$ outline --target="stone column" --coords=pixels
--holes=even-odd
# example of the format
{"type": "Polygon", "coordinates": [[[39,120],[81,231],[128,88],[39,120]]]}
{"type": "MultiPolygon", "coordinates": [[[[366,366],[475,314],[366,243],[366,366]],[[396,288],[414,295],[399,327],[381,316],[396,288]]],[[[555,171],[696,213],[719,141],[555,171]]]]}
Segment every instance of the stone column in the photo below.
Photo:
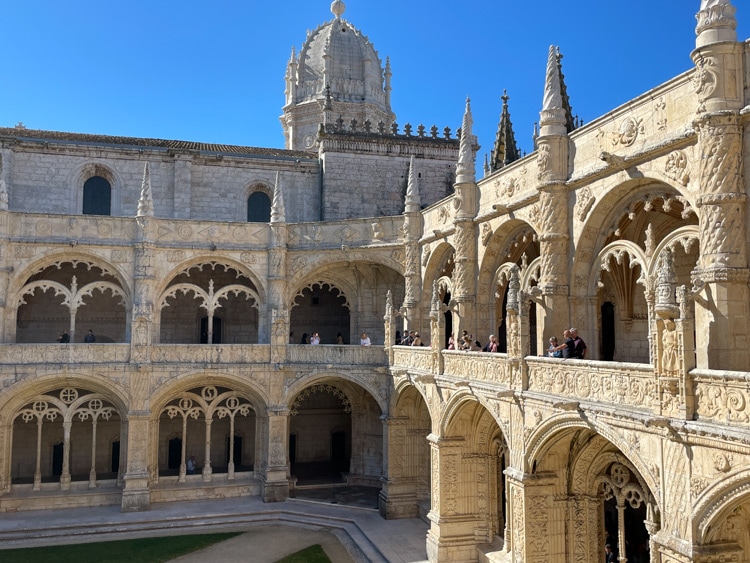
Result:
{"type": "Polygon", "coordinates": [[[149,468],[155,480],[158,475],[158,434],[153,431],[150,423],[151,415],[148,405],[150,393],[150,384],[152,373],[150,369],[133,369],[130,374],[129,389],[130,400],[129,411],[121,423],[121,463],[124,473],[123,479],[124,485],[121,508],[123,512],[148,510],[150,506],[150,488],[151,477],[149,468]],[[152,444],[156,445],[152,451],[155,459],[149,460],[149,449],[152,444]]]}
{"type": "Polygon", "coordinates": [[[418,497],[414,481],[409,475],[407,454],[408,430],[408,417],[383,417],[384,475],[382,479],[382,488],[379,494],[379,507],[381,515],[387,519],[410,518],[419,517],[418,497]]]}
{"type": "Polygon", "coordinates": [[[261,482],[261,495],[264,502],[275,502],[287,500],[289,493],[289,481],[287,476],[288,468],[288,444],[289,410],[284,407],[268,407],[266,423],[268,431],[263,433],[268,437],[266,442],[267,452],[266,461],[262,469],[261,482]]]}
{"type": "MultiPolygon", "coordinates": [[[[286,359],[287,346],[289,342],[289,311],[286,301],[286,289],[288,228],[285,219],[285,209],[279,175],[277,172],[271,215],[271,240],[268,252],[268,278],[269,294],[270,324],[271,362],[276,363],[283,363],[286,359]]],[[[264,327],[259,327],[259,341],[264,342],[264,327]]]]}
{"type": "Polygon", "coordinates": [[[698,188],[700,193],[695,205],[698,209],[701,247],[698,265],[693,274],[695,281],[704,287],[702,299],[696,300],[697,346],[697,364],[699,368],[743,370],[750,364],[750,293],[747,248],[747,196],[743,173],[743,138],[744,126],[740,112],[744,105],[742,43],[737,43],[735,9],[729,2],[703,2],[698,17],[696,47],[691,56],[697,68],[693,82],[699,102],[694,127],[698,135],[698,188]]]}
{"type": "Polygon", "coordinates": [[[427,535],[427,554],[430,562],[476,561],[476,545],[489,541],[487,514],[482,515],[482,496],[487,502],[487,474],[477,466],[485,459],[481,456],[475,456],[468,460],[463,457],[465,442],[463,438],[441,438],[431,434],[427,437],[431,447],[432,467],[432,505],[428,517],[430,521],[430,529],[427,535]],[[481,472],[484,476],[483,482],[475,477],[481,472]],[[483,495],[477,494],[482,486],[483,495]]]}
{"type": "Polygon", "coordinates": [[[403,305],[403,314],[405,318],[404,331],[411,330],[422,331],[426,328],[422,326],[422,308],[420,307],[422,284],[419,240],[423,232],[423,220],[421,212],[421,199],[419,187],[419,180],[414,157],[412,156],[410,162],[404,214],[403,233],[403,240],[405,256],[404,265],[405,295],[403,305]]]}
{"type": "MultiPolygon", "coordinates": [[[[479,339],[474,310],[476,298],[477,260],[477,238],[476,227],[472,218],[457,219],[455,223],[455,265],[453,274],[454,290],[453,300],[456,304],[456,321],[453,326],[455,334],[460,335],[463,330],[467,330],[475,339],[479,339]]],[[[459,191],[462,188],[457,185],[455,190],[459,191]]]]}
{"type": "Polygon", "coordinates": [[[509,541],[506,550],[512,552],[512,561],[566,561],[566,543],[565,518],[566,504],[555,500],[554,496],[556,476],[541,476],[524,473],[509,467],[506,471],[509,503],[508,511],[509,541]]]}
{"type": "Polygon", "coordinates": [[[476,338],[479,336],[475,312],[477,271],[477,228],[474,222],[478,209],[479,190],[476,183],[475,164],[475,153],[479,148],[476,142],[476,138],[472,133],[473,118],[471,113],[470,100],[467,99],[462,123],[459,153],[459,159],[457,164],[454,203],[456,213],[454,221],[455,231],[454,239],[455,255],[455,263],[453,275],[454,292],[452,297],[456,304],[456,320],[453,327],[455,334],[460,335],[465,329],[476,338]]]}
{"type": "Polygon", "coordinates": [[[519,267],[513,264],[510,274],[506,307],[507,314],[506,319],[507,355],[512,371],[516,374],[520,374],[520,377],[513,375],[511,385],[517,388],[526,389],[528,385],[523,359],[529,352],[529,321],[524,302],[524,295],[520,288],[519,267]]]}
{"type": "MultiPolygon", "coordinates": [[[[544,304],[537,319],[538,326],[543,327],[542,338],[537,344],[537,349],[541,351],[546,348],[544,344],[550,336],[560,337],[565,329],[570,328],[569,293],[570,284],[568,258],[570,237],[568,233],[568,193],[564,184],[552,183],[539,187],[540,197],[540,213],[541,231],[539,235],[541,259],[541,288],[544,304]]],[[[532,339],[538,335],[530,335],[532,339]]]]}
{"type": "MultiPolygon", "coordinates": [[[[568,117],[560,67],[560,56],[554,47],[549,48],[543,107],[540,116],[540,133],[537,139],[538,160],[538,189],[540,193],[539,235],[541,260],[541,287],[544,303],[538,323],[545,328],[536,349],[544,351],[546,338],[553,335],[559,338],[563,330],[570,327],[570,313],[568,298],[570,286],[568,257],[570,232],[569,199],[565,183],[568,178],[569,158],[568,117]]],[[[530,335],[535,339],[539,335],[530,335]]]]}
{"type": "MultiPolygon", "coordinates": [[[[150,507],[150,497],[148,463],[148,458],[150,427],[150,413],[146,411],[129,411],[127,419],[127,461],[121,507],[122,512],[148,511],[150,507]]],[[[152,463],[158,464],[158,459],[152,463]]]]}
{"type": "Polygon", "coordinates": [[[130,332],[131,338],[131,361],[138,363],[149,363],[151,346],[153,340],[154,322],[154,286],[156,278],[154,268],[154,251],[155,245],[149,240],[153,221],[153,218],[139,217],[137,221],[140,228],[138,239],[134,246],[134,295],[132,308],[130,332]]]}

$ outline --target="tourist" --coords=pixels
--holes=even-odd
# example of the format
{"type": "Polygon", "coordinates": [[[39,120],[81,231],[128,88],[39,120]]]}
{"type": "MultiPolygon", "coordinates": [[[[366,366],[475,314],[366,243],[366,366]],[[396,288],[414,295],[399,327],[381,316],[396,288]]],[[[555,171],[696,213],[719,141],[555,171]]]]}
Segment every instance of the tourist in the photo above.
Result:
{"type": "MultiPolygon", "coordinates": [[[[556,337],[552,336],[549,340],[549,345],[547,355],[550,357],[559,358],[563,358],[563,349],[558,345],[558,341],[556,337]]],[[[567,347],[567,345],[564,346],[567,347]]]]}
{"type": "Polygon", "coordinates": [[[191,456],[186,465],[187,469],[187,474],[192,476],[195,472],[196,464],[195,457],[191,456]]]}
{"type": "Polygon", "coordinates": [[[338,332],[340,333],[337,333],[336,342],[337,345],[343,345],[345,344],[343,338],[342,333],[338,332]]]}
{"type": "Polygon", "coordinates": [[[499,348],[499,343],[496,336],[494,334],[489,336],[488,343],[481,350],[485,352],[489,352],[493,353],[498,352],[499,348]]]}
{"type": "Polygon", "coordinates": [[[455,342],[454,334],[451,334],[448,341],[448,345],[447,349],[450,350],[454,350],[456,349],[455,342]]]}
{"type": "Polygon", "coordinates": [[[614,552],[612,549],[610,544],[609,543],[605,545],[605,553],[606,557],[605,562],[608,563],[615,563],[617,560],[614,552]]]}
{"type": "Polygon", "coordinates": [[[67,331],[63,331],[60,335],[57,340],[57,342],[62,343],[69,343],[70,339],[69,335],[67,331]]]}
{"type": "Polygon", "coordinates": [[[96,341],[96,337],[93,333],[92,329],[89,329],[87,334],[85,335],[84,340],[85,343],[93,343],[96,341]]]}
{"type": "Polygon", "coordinates": [[[408,331],[408,334],[405,330],[405,335],[401,343],[403,345],[407,346],[411,346],[412,343],[414,339],[414,331],[412,330],[413,331],[408,331]]]}
{"type": "Polygon", "coordinates": [[[365,332],[363,332],[361,336],[360,342],[361,346],[370,346],[371,342],[369,338],[365,332]]]}
{"type": "Polygon", "coordinates": [[[305,331],[302,336],[300,342],[300,344],[308,344],[308,335],[305,331]]]}
{"type": "Polygon", "coordinates": [[[578,334],[577,328],[570,328],[570,335],[573,340],[573,352],[571,357],[578,359],[585,359],[586,352],[587,348],[585,343],[582,338],[578,334]]]}
{"type": "Polygon", "coordinates": [[[310,345],[316,346],[315,345],[320,345],[320,338],[318,332],[313,332],[311,337],[310,340],[310,345]]]}
{"type": "Polygon", "coordinates": [[[423,346],[421,338],[418,332],[415,332],[414,339],[411,345],[414,346],[423,346]]]}

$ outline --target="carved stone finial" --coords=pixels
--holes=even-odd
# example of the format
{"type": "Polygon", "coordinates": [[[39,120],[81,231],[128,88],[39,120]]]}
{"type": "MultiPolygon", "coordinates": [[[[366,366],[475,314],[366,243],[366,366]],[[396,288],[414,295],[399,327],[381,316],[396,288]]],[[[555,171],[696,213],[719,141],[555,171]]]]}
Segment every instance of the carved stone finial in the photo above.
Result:
{"type": "Polygon", "coordinates": [[[470,98],[467,97],[465,110],[462,123],[458,163],[456,173],[456,183],[467,183],[476,182],[474,156],[474,150],[475,138],[472,133],[473,119],[470,102],[470,98]]]}
{"type": "Polygon", "coordinates": [[[520,271],[518,265],[514,264],[511,268],[510,272],[510,276],[508,284],[508,295],[506,307],[506,310],[516,312],[519,310],[519,293],[521,288],[520,277],[520,271]]]}
{"type": "Polygon", "coordinates": [[[729,0],[702,0],[700,10],[696,15],[697,22],[696,31],[697,39],[696,43],[698,47],[708,44],[722,42],[735,42],[737,39],[736,31],[737,23],[735,16],[736,9],[729,0]]]}
{"type": "Polygon", "coordinates": [[[270,222],[277,223],[285,222],[285,209],[282,191],[280,181],[280,175],[278,171],[276,174],[273,197],[271,212],[270,222]]]}
{"type": "Polygon", "coordinates": [[[407,189],[405,201],[405,212],[420,212],[421,203],[414,156],[411,156],[409,170],[407,189]]]}
{"type": "Polygon", "coordinates": [[[660,254],[657,269],[657,281],[655,295],[655,311],[661,318],[676,318],[679,313],[679,308],[677,305],[675,296],[676,292],[676,281],[677,279],[674,267],[672,252],[668,247],[660,254]]]}
{"type": "Polygon", "coordinates": [[[137,217],[154,217],[154,207],[153,202],[149,163],[147,161],[144,165],[144,171],[141,192],[137,209],[137,217]]]}
{"type": "Polygon", "coordinates": [[[340,0],[334,0],[331,4],[331,11],[337,19],[340,19],[346,8],[345,3],[340,0]]]}

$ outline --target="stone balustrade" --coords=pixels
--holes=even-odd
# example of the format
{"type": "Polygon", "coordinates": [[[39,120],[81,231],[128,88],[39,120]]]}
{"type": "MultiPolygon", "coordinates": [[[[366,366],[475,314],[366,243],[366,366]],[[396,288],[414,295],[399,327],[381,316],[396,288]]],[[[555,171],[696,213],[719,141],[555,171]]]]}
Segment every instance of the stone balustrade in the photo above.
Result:
{"type": "Polygon", "coordinates": [[[419,371],[429,373],[433,372],[432,363],[432,351],[430,348],[422,347],[394,346],[394,363],[392,368],[402,370],[419,371]]]}
{"type": "Polygon", "coordinates": [[[55,344],[0,344],[0,365],[18,364],[22,365],[43,364],[72,364],[95,363],[119,363],[128,362],[130,358],[130,344],[55,344]]]}
{"type": "Polygon", "coordinates": [[[287,363],[302,363],[332,365],[372,365],[386,367],[387,359],[383,346],[372,346],[366,347],[355,345],[288,345],[287,350],[287,363]]]}
{"type": "Polygon", "coordinates": [[[656,380],[653,367],[647,364],[642,364],[537,358],[526,358],[528,381],[528,390],[555,395],[569,399],[613,404],[648,409],[658,408],[658,396],[656,380]]]}
{"type": "Polygon", "coordinates": [[[223,364],[257,364],[270,362],[270,344],[222,344],[218,345],[196,344],[159,344],[150,346],[150,358],[152,363],[223,364]]]}
{"type": "MultiPolygon", "coordinates": [[[[394,373],[405,371],[416,375],[422,373],[447,376],[461,380],[496,385],[501,392],[507,388],[516,392],[529,391],[558,397],[562,401],[578,401],[643,410],[645,414],[659,415],[659,380],[650,364],[576,360],[566,360],[542,357],[526,357],[521,361],[509,359],[506,354],[441,350],[443,370],[438,373],[437,367],[442,363],[434,361],[432,349],[395,346],[391,368],[394,373]]],[[[712,370],[694,370],[689,373],[688,392],[692,389],[695,400],[695,419],[719,423],[750,423],[750,377],[747,373],[712,370]]]]}
{"type": "Polygon", "coordinates": [[[709,370],[693,370],[691,373],[695,398],[695,409],[698,420],[710,419],[719,423],[750,423],[750,377],[747,372],[736,372],[709,370]]]}

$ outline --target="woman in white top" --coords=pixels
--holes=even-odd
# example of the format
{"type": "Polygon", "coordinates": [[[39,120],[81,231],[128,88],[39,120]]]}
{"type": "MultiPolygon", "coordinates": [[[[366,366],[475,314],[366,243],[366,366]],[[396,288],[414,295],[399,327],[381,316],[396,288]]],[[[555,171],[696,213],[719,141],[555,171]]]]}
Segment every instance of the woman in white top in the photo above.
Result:
{"type": "Polygon", "coordinates": [[[320,343],[320,338],[318,332],[314,332],[311,337],[310,340],[310,344],[313,345],[319,345],[320,343]]]}
{"type": "Polygon", "coordinates": [[[371,342],[369,338],[366,333],[363,332],[361,336],[361,341],[360,339],[361,346],[370,346],[371,342]]]}

